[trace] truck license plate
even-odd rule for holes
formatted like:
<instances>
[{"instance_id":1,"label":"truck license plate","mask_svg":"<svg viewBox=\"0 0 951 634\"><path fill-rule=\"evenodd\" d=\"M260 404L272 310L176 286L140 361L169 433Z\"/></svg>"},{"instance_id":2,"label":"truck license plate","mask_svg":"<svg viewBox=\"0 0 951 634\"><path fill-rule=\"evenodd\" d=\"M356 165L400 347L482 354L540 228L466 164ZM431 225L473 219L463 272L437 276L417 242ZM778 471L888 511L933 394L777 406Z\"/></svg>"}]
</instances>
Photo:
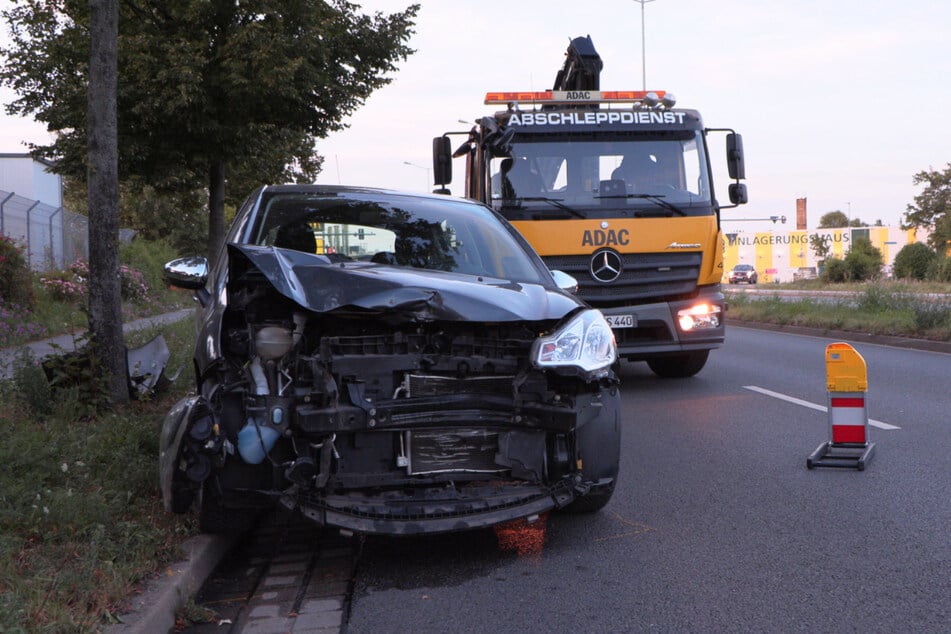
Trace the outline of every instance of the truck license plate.
<instances>
[{"instance_id":1,"label":"truck license plate","mask_svg":"<svg viewBox=\"0 0 951 634\"><path fill-rule=\"evenodd\" d=\"M635 328L637 323L635 315L631 314L623 314L621 315L605 315L605 318L610 327L615 329L624 328Z\"/></svg>"}]
</instances>

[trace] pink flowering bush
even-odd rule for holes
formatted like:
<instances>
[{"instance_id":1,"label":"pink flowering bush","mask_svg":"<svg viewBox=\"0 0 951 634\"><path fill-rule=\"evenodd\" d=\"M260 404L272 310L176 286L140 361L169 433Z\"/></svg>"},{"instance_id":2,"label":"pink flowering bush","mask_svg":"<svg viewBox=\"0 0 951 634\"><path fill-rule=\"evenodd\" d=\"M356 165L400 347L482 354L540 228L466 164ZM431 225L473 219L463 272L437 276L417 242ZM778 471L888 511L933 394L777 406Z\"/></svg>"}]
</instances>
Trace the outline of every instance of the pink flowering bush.
<instances>
[{"instance_id":1,"label":"pink flowering bush","mask_svg":"<svg viewBox=\"0 0 951 634\"><path fill-rule=\"evenodd\" d=\"M39 281L42 287L50 294L51 298L58 301L67 302L81 301L86 296L86 285L85 280L78 278L72 271L52 271L40 277Z\"/></svg>"},{"instance_id":2,"label":"pink flowering bush","mask_svg":"<svg viewBox=\"0 0 951 634\"><path fill-rule=\"evenodd\" d=\"M80 258L75 261L70 267L69 269L74 275L78 281L85 283L89 278L89 271L88 262Z\"/></svg>"},{"instance_id":3,"label":"pink flowering bush","mask_svg":"<svg viewBox=\"0 0 951 634\"><path fill-rule=\"evenodd\" d=\"M135 302L149 302L151 299L149 292L149 288L144 275L139 271L125 265L121 265L120 270L120 282L121 294L123 299Z\"/></svg>"},{"instance_id":4,"label":"pink flowering bush","mask_svg":"<svg viewBox=\"0 0 951 634\"><path fill-rule=\"evenodd\" d=\"M40 283L49 291L53 298L62 301L77 301L85 297L89 278L89 268L87 260L77 259L67 270L48 274L40 278ZM120 265L120 290L122 299L139 303L147 303L151 301L150 290L144 275L139 271L126 265Z\"/></svg>"}]
</instances>

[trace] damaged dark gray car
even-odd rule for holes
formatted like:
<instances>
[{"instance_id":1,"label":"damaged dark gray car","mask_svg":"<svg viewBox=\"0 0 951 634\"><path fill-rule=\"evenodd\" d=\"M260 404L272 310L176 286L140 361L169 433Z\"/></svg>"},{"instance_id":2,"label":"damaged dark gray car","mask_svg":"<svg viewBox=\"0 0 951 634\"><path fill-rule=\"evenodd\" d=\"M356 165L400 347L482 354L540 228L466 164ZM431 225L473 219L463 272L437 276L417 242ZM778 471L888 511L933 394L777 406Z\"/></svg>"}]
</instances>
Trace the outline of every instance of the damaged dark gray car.
<instances>
[{"instance_id":1,"label":"damaged dark gray car","mask_svg":"<svg viewBox=\"0 0 951 634\"><path fill-rule=\"evenodd\" d=\"M168 282L195 291L200 305L195 353L196 395L179 402L164 420L160 458L162 493L167 510L184 513L197 504L201 528L209 532L242 531L260 511L281 503L320 524L363 533L410 534L444 532L484 527L561 508L595 512L610 500L618 473L620 425L615 342L603 317L561 287L520 235L488 207L460 199L359 188L285 185L259 188L239 209L214 272L203 258L184 258L165 265ZM564 287L572 280L555 274Z\"/></svg>"}]
</instances>

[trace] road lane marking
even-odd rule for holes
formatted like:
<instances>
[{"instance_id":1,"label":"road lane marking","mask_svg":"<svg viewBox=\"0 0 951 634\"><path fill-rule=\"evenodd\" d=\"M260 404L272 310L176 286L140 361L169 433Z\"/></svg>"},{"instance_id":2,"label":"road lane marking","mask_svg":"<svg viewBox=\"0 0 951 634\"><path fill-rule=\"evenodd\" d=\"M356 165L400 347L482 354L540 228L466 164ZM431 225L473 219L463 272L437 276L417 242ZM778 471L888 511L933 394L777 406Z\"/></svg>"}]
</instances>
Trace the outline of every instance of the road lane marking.
<instances>
[{"instance_id":1,"label":"road lane marking","mask_svg":"<svg viewBox=\"0 0 951 634\"><path fill-rule=\"evenodd\" d=\"M787 395L756 386L744 386L745 389L759 393L764 395L808 408L823 412L828 412L827 407L803 400ZM869 419L869 425L885 430L896 430L901 429L900 427L876 420Z\"/></svg>"}]
</instances>

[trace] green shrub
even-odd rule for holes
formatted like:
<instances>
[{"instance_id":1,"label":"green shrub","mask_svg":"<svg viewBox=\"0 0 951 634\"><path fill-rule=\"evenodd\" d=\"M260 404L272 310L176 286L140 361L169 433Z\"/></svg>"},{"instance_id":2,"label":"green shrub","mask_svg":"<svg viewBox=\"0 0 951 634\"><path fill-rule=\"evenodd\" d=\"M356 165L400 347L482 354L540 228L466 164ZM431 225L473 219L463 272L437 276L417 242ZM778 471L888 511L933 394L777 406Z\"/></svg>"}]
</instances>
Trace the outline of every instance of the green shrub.
<instances>
[{"instance_id":1,"label":"green shrub","mask_svg":"<svg viewBox=\"0 0 951 634\"><path fill-rule=\"evenodd\" d=\"M102 370L99 359L95 352L95 345L91 341L84 344L79 340L76 346L76 351L63 354L61 350L55 350L55 354L45 360L43 366L52 389L59 416L76 420L91 419L108 410L111 404L111 397L108 378Z\"/></svg>"},{"instance_id":2,"label":"green shrub","mask_svg":"<svg viewBox=\"0 0 951 634\"><path fill-rule=\"evenodd\" d=\"M34 414L41 416L48 414L52 409L53 400L51 387L43 369L34 358L29 348L23 348L14 360L13 365L13 382L17 394L29 407Z\"/></svg>"},{"instance_id":3,"label":"green shrub","mask_svg":"<svg viewBox=\"0 0 951 634\"><path fill-rule=\"evenodd\" d=\"M32 277L28 262L24 255L25 249L10 237L0 234L0 304L7 305L17 305L27 309L33 308L34 300L32 285Z\"/></svg>"},{"instance_id":4,"label":"green shrub","mask_svg":"<svg viewBox=\"0 0 951 634\"><path fill-rule=\"evenodd\" d=\"M837 258L830 258L825 261L821 277L822 281L834 283L845 282L848 278L848 269L844 260Z\"/></svg>"},{"instance_id":5,"label":"green shrub","mask_svg":"<svg viewBox=\"0 0 951 634\"><path fill-rule=\"evenodd\" d=\"M918 242L905 245L896 255L893 266L893 274L895 278L904 279L924 280L928 276L929 270L939 256L926 244Z\"/></svg>"},{"instance_id":6,"label":"green shrub","mask_svg":"<svg viewBox=\"0 0 951 634\"><path fill-rule=\"evenodd\" d=\"M941 282L951 282L951 257L945 256L939 256L934 260L929 268L928 274L928 278L934 281Z\"/></svg>"},{"instance_id":7,"label":"green shrub","mask_svg":"<svg viewBox=\"0 0 951 634\"><path fill-rule=\"evenodd\" d=\"M120 245L120 260L131 269L141 272L148 287L152 289L164 288L163 269L165 263L176 258L179 254L168 240L150 241L138 238L127 244Z\"/></svg>"},{"instance_id":8,"label":"green shrub","mask_svg":"<svg viewBox=\"0 0 951 634\"><path fill-rule=\"evenodd\" d=\"M872 245L868 238L857 238L854 242L844 261L847 269L847 279L851 281L862 281L879 278L881 272L883 257L881 251Z\"/></svg>"}]
</instances>

